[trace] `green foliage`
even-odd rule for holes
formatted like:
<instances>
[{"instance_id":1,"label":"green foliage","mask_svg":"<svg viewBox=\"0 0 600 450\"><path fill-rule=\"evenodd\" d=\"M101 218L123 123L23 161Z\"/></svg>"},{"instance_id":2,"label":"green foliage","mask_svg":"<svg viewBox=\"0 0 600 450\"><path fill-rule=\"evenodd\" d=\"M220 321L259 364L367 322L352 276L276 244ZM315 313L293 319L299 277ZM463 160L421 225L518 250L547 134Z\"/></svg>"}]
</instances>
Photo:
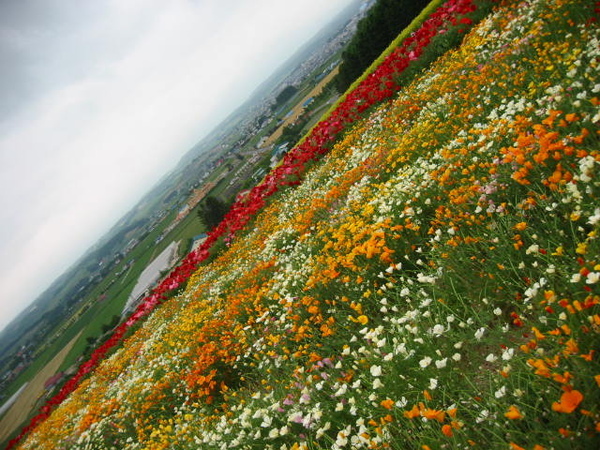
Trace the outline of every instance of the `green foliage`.
<instances>
[{"instance_id":1,"label":"green foliage","mask_svg":"<svg viewBox=\"0 0 600 450\"><path fill-rule=\"evenodd\" d=\"M289 85L288 85L279 93L276 99L277 106L279 106L286 102L293 97L293 95L297 92L297 88L293 86Z\"/></svg>"},{"instance_id":2,"label":"green foliage","mask_svg":"<svg viewBox=\"0 0 600 450\"><path fill-rule=\"evenodd\" d=\"M343 62L340 67L340 71L336 78L336 83L339 91L344 92L369 66L386 48L392 40L418 16L430 1L420 0L378 0L365 17L360 21L355 35L342 55Z\"/></svg>"},{"instance_id":3,"label":"green foliage","mask_svg":"<svg viewBox=\"0 0 600 450\"><path fill-rule=\"evenodd\" d=\"M215 227L220 223L229 209L229 205L218 198L214 196L208 196L204 202L203 202L198 210L198 216L207 230L213 229Z\"/></svg>"}]
</instances>

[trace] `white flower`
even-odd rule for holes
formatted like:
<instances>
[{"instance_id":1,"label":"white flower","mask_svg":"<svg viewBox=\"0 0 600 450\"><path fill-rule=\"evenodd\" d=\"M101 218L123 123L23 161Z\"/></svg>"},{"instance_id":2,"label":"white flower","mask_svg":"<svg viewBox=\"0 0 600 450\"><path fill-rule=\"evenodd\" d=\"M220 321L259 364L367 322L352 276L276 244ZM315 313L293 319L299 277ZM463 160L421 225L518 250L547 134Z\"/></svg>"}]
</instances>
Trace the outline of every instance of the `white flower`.
<instances>
[{"instance_id":1,"label":"white flower","mask_svg":"<svg viewBox=\"0 0 600 450\"><path fill-rule=\"evenodd\" d=\"M461 360L462 357L460 353L455 353L452 357L453 360L457 362Z\"/></svg>"},{"instance_id":2,"label":"white flower","mask_svg":"<svg viewBox=\"0 0 600 450\"><path fill-rule=\"evenodd\" d=\"M376 365L372 365L370 369L371 374L373 377L377 377L381 375L382 373L382 371L381 366Z\"/></svg>"},{"instance_id":3,"label":"white flower","mask_svg":"<svg viewBox=\"0 0 600 450\"><path fill-rule=\"evenodd\" d=\"M444 332L445 329L443 325L439 324L436 324L433 328L431 333L437 337L441 336Z\"/></svg>"},{"instance_id":4,"label":"white flower","mask_svg":"<svg viewBox=\"0 0 600 450\"><path fill-rule=\"evenodd\" d=\"M343 395L347 392L348 386L347 384L342 384L338 390L334 393L334 396L338 397Z\"/></svg>"},{"instance_id":5,"label":"white flower","mask_svg":"<svg viewBox=\"0 0 600 450\"><path fill-rule=\"evenodd\" d=\"M504 350L502 354L502 359L506 361L511 360L514 355L514 350L513 348L509 348L505 350Z\"/></svg>"},{"instance_id":6,"label":"white flower","mask_svg":"<svg viewBox=\"0 0 600 450\"><path fill-rule=\"evenodd\" d=\"M373 389L377 389L383 387L384 385L379 378L376 378L373 383Z\"/></svg>"},{"instance_id":7,"label":"white flower","mask_svg":"<svg viewBox=\"0 0 600 450\"><path fill-rule=\"evenodd\" d=\"M433 390L437 388L438 382L438 380L434 378L430 378L429 382L429 389Z\"/></svg>"},{"instance_id":8,"label":"white flower","mask_svg":"<svg viewBox=\"0 0 600 450\"><path fill-rule=\"evenodd\" d=\"M319 428L316 432L316 438L319 439L324 435L326 431L330 429L331 425L331 423L330 422L326 422L323 427Z\"/></svg>"},{"instance_id":9,"label":"white flower","mask_svg":"<svg viewBox=\"0 0 600 450\"><path fill-rule=\"evenodd\" d=\"M483 328L479 328L475 333L475 337L477 340L481 340L486 330L482 327Z\"/></svg>"},{"instance_id":10,"label":"white flower","mask_svg":"<svg viewBox=\"0 0 600 450\"><path fill-rule=\"evenodd\" d=\"M586 283L589 284L593 284L597 283L600 279L600 272L590 272L587 276Z\"/></svg>"},{"instance_id":11,"label":"white flower","mask_svg":"<svg viewBox=\"0 0 600 450\"><path fill-rule=\"evenodd\" d=\"M498 307L494 309L493 312L496 316L500 316L502 314L502 310Z\"/></svg>"},{"instance_id":12,"label":"white flower","mask_svg":"<svg viewBox=\"0 0 600 450\"><path fill-rule=\"evenodd\" d=\"M482 410L479 415L476 419L476 423L480 423L484 421L489 415L489 411L487 410Z\"/></svg>"},{"instance_id":13,"label":"white flower","mask_svg":"<svg viewBox=\"0 0 600 450\"><path fill-rule=\"evenodd\" d=\"M490 355L489 353L485 359L488 362L492 363L496 361L498 359L494 354L490 353Z\"/></svg>"},{"instance_id":14,"label":"white flower","mask_svg":"<svg viewBox=\"0 0 600 450\"><path fill-rule=\"evenodd\" d=\"M399 408L403 408L408 404L408 400L403 396L400 400L396 401L396 403L395 405Z\"/></svg>"},{"instance_id":15,"label":"white flower","mask_svg":"<svg viewBox=\"0 0 600 450\"><path fill-rule=\"evenodd\" d=\"M432 358L427 356L420 361L419 360L419 364L421 368L425 368L429 366L431 364L432 360Z\"/></svg>"},{"instance_id":16,"label":"white flower","mask_svg":"<svg viewBox=\"0 0 600 450\"><path fill-rule=\"evenodd\" d=\"M446 367L448 358L444 358L440 360L438 360L435 362L436 368L441 369Z\"/></svg>"},{"instance_id":17,"label":"white flower","mask_svg":"<svg viewBox=\"0 0 600 450\"><path fill-rule=\"evenodd\" d=\"M506 392L506 387L504 386L503 385L500 389L495 392L495 398L501 398L505 396Z\"/></svg>"},{"instance_id":18,"label":"white flower","mask_svg":"<svg viewBox=\"0 0 600 450\"><path fill-rule=\"evenodd\" d=\"M595 226L599 221L600 223L600 208L596 208L594 211L594 214L588 219L588 223L593 226Z\"/></svg>"},{"instance_id":19,"label":"white flower","mask_svg":"<svg viewBox=\"0 0 600 450\"><path fill-rule=\"evenodd\" d=\"M260 425L261 427L265 428L271 426L272 422L272 418L270 416L266 416L262 418L264 419Z\"/></svg>"}]
</instances>

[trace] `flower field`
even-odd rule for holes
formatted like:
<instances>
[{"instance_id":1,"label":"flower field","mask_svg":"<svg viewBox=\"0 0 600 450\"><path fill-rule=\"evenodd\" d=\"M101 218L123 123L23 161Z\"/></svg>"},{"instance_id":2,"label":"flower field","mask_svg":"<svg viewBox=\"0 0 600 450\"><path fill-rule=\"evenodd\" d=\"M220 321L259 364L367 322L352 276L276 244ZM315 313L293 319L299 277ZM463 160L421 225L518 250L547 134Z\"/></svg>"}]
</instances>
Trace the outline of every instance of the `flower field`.
<instances>
[{"instance_id":1,"label":"flower field","mask_svg":"<svg viewBox=\"0 0 600 450\"><path fill-rule=\"evenodd\" d=\"M174 289L187 280L186 288L160 305L157 292L127 324L146 318L115 352L86 366L88 377L80 377L15 446L21 449L217 449L422 448L591 449L600 446L600 200L600 54L599 5L585 0L501 1L480 23L470 23L476 2L448 1L395 53L300 144L246 201L236 204L202 249L189 257L161 289ZM433 37L467 25L461 47L450 50L405 86L399 74L434 44ZM226 237L228 247L214 261L198 266L218 237ZM126 326L114 339L124 337Z\"/></svg>"}]
</instances>

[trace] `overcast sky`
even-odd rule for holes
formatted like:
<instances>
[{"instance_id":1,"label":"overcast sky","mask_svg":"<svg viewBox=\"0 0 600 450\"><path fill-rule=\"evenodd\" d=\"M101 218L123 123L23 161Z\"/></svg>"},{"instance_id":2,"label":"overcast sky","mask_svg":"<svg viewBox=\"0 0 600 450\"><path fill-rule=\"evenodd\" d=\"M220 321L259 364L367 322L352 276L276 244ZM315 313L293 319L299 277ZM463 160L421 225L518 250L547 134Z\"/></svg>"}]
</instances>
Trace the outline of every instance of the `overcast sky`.
<instances>
[{"instance_id":1,"label":"overcast sky","mask_svg":"<svg viewBox=\"0 0 600 450\"><path fill-rule=\"evenodd\" d=\"M0 330L35 298L123 215L159 178L175 166L181 156L248 97L252 90L353 0L0 0Z\"/></svg>"}]
</instances>

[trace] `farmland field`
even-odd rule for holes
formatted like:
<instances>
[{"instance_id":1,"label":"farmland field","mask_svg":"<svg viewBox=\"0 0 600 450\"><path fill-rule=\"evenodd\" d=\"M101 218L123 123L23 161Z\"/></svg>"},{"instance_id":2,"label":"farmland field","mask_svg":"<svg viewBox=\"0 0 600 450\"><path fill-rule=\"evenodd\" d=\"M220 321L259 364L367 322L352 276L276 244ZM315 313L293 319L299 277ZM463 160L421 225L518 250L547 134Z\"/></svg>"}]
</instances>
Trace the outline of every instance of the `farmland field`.
<instances>
[{"instance_id":1,"label":"farmland field","mask_svg":"<svg viewBox=\"0 0 600 450\"><path fill-rule=\"evenodd\" d=\"M31 413L39 398L43 395L45 382L52 376L57 373L63 361L75 343L79 336L77 335L49 362L45 365L27 385L18 397L12 406L0 420L0 442L4 440L20 426Z\"/></svg>"},{"instance_id":2,"label":"farmland field","mask_svg":"<svg viewBox=\"0 0 600 450\"><path fill-rule=\"evenodd\" d=\"M300 116L304 110L304 103L311 98L320 94L325 86L336 76L339 71L339 67L336 67L326 76L306 95L295 105L291 112L274 132L268 137L263 146L267 147L277 141L277 140L281 135L284 128L295 121Z\"/></svg>"}]
</instances>

